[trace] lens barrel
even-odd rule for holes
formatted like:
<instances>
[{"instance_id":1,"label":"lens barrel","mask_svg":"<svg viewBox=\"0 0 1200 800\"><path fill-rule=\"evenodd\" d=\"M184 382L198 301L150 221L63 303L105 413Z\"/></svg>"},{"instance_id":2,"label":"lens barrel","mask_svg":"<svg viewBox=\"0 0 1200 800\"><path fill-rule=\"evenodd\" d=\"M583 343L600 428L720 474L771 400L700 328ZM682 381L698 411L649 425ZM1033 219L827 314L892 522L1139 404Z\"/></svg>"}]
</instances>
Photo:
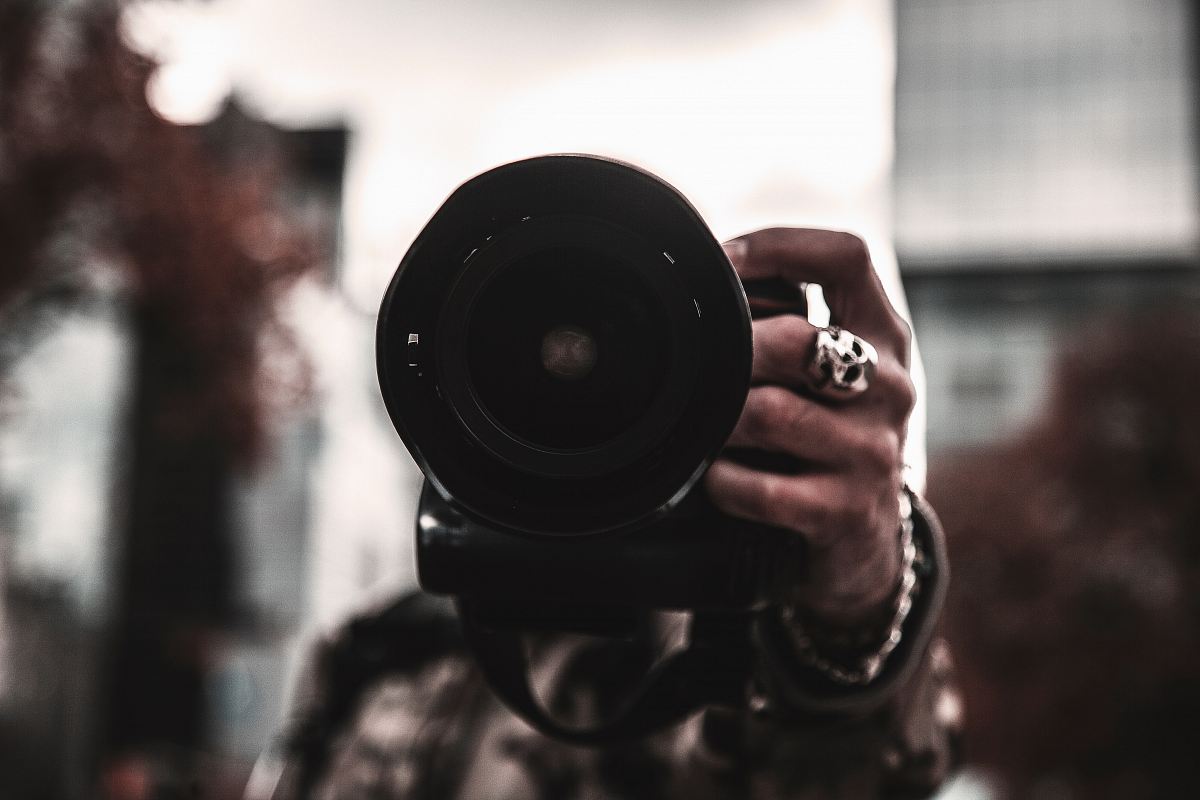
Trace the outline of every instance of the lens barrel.
<instances>
[{"instance_id":1,"label":"lens barrel","mask_svg":"<svg viewBox=\"0 0 1200 800\"><path fill-rule=\"evenodd\" d=\"M731 264L697 213L677 191L652 175L619 162L589 156L558 155L511 163L480 175L456 190L425 227L401 262L382 303L377 332L378 371L385 404L400 435L438 493L469 517L500 531L559 536L628 530L660 517L687 495L733 429L749 385L751 354L750 323L745 297Z\"/></svg>"}]
</instances>

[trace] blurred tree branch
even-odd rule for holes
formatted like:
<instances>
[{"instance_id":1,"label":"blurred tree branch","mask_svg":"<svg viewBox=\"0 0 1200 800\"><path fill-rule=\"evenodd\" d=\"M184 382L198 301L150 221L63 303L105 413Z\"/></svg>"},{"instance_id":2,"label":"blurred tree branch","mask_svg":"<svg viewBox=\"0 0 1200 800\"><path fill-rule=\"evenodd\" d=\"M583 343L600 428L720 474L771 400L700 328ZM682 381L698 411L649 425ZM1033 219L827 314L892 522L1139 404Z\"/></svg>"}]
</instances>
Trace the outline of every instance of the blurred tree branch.
<instances>
[{"instance_id":1,"label":"blurred tree branch","mask_svg":"<svg viewBox=\"0 0 1200 800\"><path fill-rule=\"evenodd\" d=\"M936 460L929 490L948 532L954 575L945 626L957 654L968 713L967 761L993 771L1011 797L1043 796L1105 798L1200 796L1200 778L1192 764L1196 720L1200 715L1200 311L1183 303L1126 317L1095 321L1067 346L1055 366L1052 395L1036 425L1012 443Z\"/></svg>"},{"instance_id":2,"label":"blurred tree branch","mask_svg":"<svg viewBox=\"0 0 1200 800\"><path fill-rule=\"evenodd\" d=\"M194 748L201 744L205 677L212 635L230 622L232 564L228 496L232 471L251 462L263 445L269 396L259 370L262 336L281 329L276 302L295 280L315 266L315 243L279 209L286 162L275 154L237 164L236 172L214 157L197 130L170 124L154 113L145 95L155 64L131 50L121 35L122 4L114 0L68 3L8 0L0 5L0 385L13 362L63 313L111 293L117 297L133 339L134 363L123 453L128 457L114 503L121 526L114 549L120 554L107 663L97 694L108 703L94 747L98 765L159 747Z\"/></svg>"}]
</instances>

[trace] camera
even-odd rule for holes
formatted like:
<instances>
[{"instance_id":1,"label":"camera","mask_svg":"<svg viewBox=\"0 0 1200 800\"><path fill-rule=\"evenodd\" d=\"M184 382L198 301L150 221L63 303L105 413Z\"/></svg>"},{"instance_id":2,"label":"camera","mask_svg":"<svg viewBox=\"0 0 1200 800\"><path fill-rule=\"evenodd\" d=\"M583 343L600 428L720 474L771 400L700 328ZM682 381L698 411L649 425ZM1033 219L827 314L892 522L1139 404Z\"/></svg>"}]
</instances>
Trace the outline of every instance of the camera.
<instances>
[{"instance_id":1,"label":"camera","mask_svg":"<svg viewBox=\"0 0 1200 800\"><path fill-rule=\"evenodd\" d=\"M454 192L425 226L401 262L381 304L377 334L378 376L385 404L398 433L425 475L416 528L418 578L425 591L455 597L467 639L492 686L508 704L541 730L572 742L593 743L648 732L739 690L744 681L747 618L771 601L781 539L768 529L737 522L715 511L697 484L733 429L751 383L751 315L742 285L719 244L688 200L661 179L629 165L589 155L553 155L510 163L473 178ZM588 729L570 728L550 718L530 692L520 634L531 631L581 631L618 638L629 635L646 613L659 609L693 612L689 649L658 664L639 693L606 724Z\"/></svg>"}]
</instances>

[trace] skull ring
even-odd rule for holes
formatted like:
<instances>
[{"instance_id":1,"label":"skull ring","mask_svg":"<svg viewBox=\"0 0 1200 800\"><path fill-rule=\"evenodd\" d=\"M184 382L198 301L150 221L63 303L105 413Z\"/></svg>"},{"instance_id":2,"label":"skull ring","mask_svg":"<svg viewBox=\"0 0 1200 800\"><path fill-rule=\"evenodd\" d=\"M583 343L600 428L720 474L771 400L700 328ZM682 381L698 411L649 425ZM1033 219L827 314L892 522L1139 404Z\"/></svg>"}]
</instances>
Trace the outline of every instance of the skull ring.
<instances>
[{"instance_id":1,"label":"skull ring","mask_svg":"<svg viewBox=\"0 0 1200 800\"><path fill-rule=\"evenodd\" d=\"M878 353L870 343L842 328L832 325L818 331L814 355L809 370L811 388L818 394L833 399L852 398L864 392L868 387L878 365Z\"/></svg>"}]
</instances>

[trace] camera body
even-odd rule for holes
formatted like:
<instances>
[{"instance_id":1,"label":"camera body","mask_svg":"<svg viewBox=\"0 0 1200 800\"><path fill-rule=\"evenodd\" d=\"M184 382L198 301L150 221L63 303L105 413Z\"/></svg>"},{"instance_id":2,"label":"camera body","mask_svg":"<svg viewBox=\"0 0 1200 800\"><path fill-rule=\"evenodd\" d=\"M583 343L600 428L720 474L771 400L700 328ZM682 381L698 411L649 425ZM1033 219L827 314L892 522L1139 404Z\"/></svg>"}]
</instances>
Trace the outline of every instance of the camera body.
<instances>
[{"instance_id":1,"label":"camera body","mask_svg":"<svg viewBox=\"0 0 1200 800\"><path fill-rule=\"evenodd\" d=\"M378 324L378 370L385 403L395 426L428 480L419 515L417 551L420 584L432 593L608 602L623 594L641 607L745 606L756 601L755 548L722 530L731 521L713 512L695 486L735 425L748 389L752 352L749 309L737 275L699 215L675 189L641 170L607 159L568 155L516 161L464 183L443 205L405 255L383 301ZM567 366L554 361L556 346L566 351Z\"/></svg>"},{"instance_id":2,"label":"camera body","mask_svg":"<svg viewBox=\"0 0 1200 800\"><path fill-rule=\"evenodd\" d=\"M697 484L736 424L751 381L751 315L741 283L721 247L693 207L673 188L648 173L617 161L582 155L554 155L506 164L468 181L447 199L406 253L383 299L377 330L378 372L383 398L394 425L426 477L418 512L416 547L419 580L425 591L457 597L467 637L495 689L526 719L559 738L586 743L644 732L674 719L712 698L710 689L679 689L668 667L613 724L590 732L564 728L548 718L532 699L515 635L528 630L587 630L622 637L651 609L689 610L706 619L736 619L770 603L781 548L798 538L731 519L713 509ZM736 654L725 633L711 637L693 626L693 650ZM716 625L737 640L746 626Z\"/></svg>"}]
</instances>

